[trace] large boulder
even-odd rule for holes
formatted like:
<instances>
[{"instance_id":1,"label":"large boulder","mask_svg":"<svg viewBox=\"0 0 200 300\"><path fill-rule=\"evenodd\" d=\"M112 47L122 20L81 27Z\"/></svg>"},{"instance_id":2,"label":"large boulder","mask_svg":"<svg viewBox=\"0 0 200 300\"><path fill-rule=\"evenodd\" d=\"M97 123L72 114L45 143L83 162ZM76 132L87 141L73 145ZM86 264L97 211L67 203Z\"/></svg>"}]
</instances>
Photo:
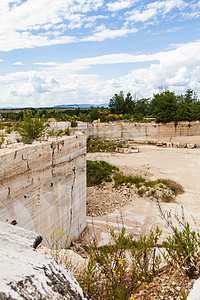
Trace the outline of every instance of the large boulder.
<instances>
[{"instance_id":1,"label":"large boulder","mask_svg":"<svg viewBox=\"0 0 200 300\"><path fill-rule=\"evenodd\" d=\"M90 299L83 291L73 276L72 272L66 269L65 265L59 265L52 257L43 255L35 250L38 244L40 244L42 237L36 233L24 229L16 226L0 222L0 260L1 264L0 271L0 299L7 299L12 300L16 299L41 300L74 299Z\"/></svg>"}]
</instances>

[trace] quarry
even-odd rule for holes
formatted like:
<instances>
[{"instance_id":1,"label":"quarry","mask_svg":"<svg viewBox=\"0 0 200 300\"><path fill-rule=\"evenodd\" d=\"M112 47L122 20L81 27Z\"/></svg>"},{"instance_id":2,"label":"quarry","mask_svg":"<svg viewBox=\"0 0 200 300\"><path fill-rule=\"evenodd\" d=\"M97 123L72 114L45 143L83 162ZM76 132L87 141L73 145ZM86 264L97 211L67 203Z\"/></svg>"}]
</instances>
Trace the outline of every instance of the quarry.
<instances>
[{"instance_id":1,"label":"quarry","mask_svg":"<svg viewBox=\"0 0 200 300\"><path fill-rule=\"evenodd\" d=\"M42 142L31 145L23 146L17 149L13 149L1 150L0 157L0 178L1 186L0 190L1 208L1 221L11 224L16 224L29 230L40 232L44 237L48 235L49 231L53 226L62 228L69 233L69 242L72 236L75 240L84 229L86 224L86 159L86 142L85 137L82 133L58 140Z\"/></svg>"},{"instance_id":2,"label":"quarry","mask_svg":"<svg viewBox=\"0 0 200 300\"><path fill-rule=\"evenodd\" d=\"M165 225L159 215L157 203L145 195L142 197L125 187L115 190L108 184L96 189L86 188L86 159L97 161L102 160L117 166L125 174L137 173L138 175L153 179L162 178L170 178L180 183L186 192L177 196L175 202L169 203L162 203L162 209L174 215L183 211L187 220L191 223L193 227L200 224L199 204L200 198L200 148L200 122L182 122L175 127L172 123L167 124L143 123L87 123L79 122L77 128L70 128L73 132L70 136L66 136L37 141L30 145L17 144L14 135L6 138L9 142L0 149L0 218L2 231L8 231L11 235L8 239L10 244L14 236L30 235L28 241L17 239L22 248L26 245L33 244L38 235L29 232L36 232L43 237L42 245L47 247L46 237L53 228L62 228L68 234L68 246L74 241L79 239L79 243L90 243L94 238L94 233L99 245L109 244L109 237L108 228L116 230L123 227L129 232L139 237L157 226L163 231L164 237L170 234L170 230ZM129 141L130 145L134 145L139 151L135 152L93 153L86 153L86 141L88 137L103 139ZM22 294L35 292L23 287L23 290L14 291L11 284L8 290L6 281L18 281L11 271L5 278L4 285L1 285L0 299L7 299L7 294L14 297L9 299L23 299ZM76 286L76 296L72 295L67 298L46 289L46 299L87 299L85 294ZM69 122L50 122L50 128L56 130L69 128ZM87 199L94 199L91 209L91 214L86 216ZM55 270L54 274L65 271L59 271L52 261L47 263L49 270ZM28 267L22 278L22 282L31 271ZM39 296L25 299L42 299L45 294ZM103 201L104 211L99 210ZM73 290L77 282L73 281ZM11 260L9 252L6 256ZM43 277L44 282L49 280ZM1 249L7 245L8 240ZM8 244L11 248L15 246ZM4 239L3 234L0 239Z\"/></svg>"}]
</instances>

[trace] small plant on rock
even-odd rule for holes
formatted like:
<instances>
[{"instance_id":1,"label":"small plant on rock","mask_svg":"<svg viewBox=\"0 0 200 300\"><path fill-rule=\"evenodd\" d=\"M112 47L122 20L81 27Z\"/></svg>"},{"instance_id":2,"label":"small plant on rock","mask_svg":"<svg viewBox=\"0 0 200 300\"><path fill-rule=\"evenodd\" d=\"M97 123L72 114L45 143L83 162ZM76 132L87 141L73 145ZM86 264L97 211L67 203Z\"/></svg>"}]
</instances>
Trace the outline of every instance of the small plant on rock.
<instances>
[{"instance_id":1,"label":"small plant on rock","mask_svg":"<svg viewBox=\"0 0 200 300\"><path fill-rule=\"evenodd\" d=\"M71 127L77 127L78 124L76 120L72 120L71 123Z\"/></svg>"},{"instance_id":2,"label":"small plant on rock","mask_svg":"<svg viewBox=\"0 0 200 300\"><path fill-rule=\"evenodd\" d=\"M3 134L0 138L0 150L5 140L5 138L3 136Z\"/></svg>"},{"instance_id":3,"label":"small plant on rock","mask_svg":"<svg viewBox=\"0 0 200 300\"><path fill-rule=\"evenodd\" d=\"M181 213L181 218L176 212L175 218L179 226L175 226L173 222L172 223L171 212L165 214L162 209L158 202L158 206L160 211L161 218L165 221L167 226L172 230L173 234L172 236L167 237L163 244L164 248L166 249L167 255L164 255L165 259L171 260L184 270L189 277L193 278L197 278L200 274L199 255L200 235L198 231L192 230L190 224L185 221L185 215L184 217L183 207Z\"/></svg>"}]
</instances>

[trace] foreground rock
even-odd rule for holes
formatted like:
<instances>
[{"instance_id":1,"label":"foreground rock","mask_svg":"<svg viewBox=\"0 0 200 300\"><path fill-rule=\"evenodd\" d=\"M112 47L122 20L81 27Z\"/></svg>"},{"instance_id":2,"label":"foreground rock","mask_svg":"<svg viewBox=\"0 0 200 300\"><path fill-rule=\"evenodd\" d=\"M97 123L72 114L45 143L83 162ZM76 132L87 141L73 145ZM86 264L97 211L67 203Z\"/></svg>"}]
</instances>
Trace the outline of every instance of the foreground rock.
<instances>
[{"instance_id":1,"label":"foreground rock","mask_svg":"<svg viewBox=\"0 0 200 300\"><path fill-rule=\"evenodd\" d=\"M190 292L188 297L187 300L199 300L200 298L200 277L199 280L198 278L194 284L193 288L192 288L191 292Z\"/></svg>"},{"instance_id":2,"label":"foreground rock","mask_svg":"<svg viewBox=\"0 0 200 300\"><path fill-rule=\"evenodd\" d=\"M59 265L52 257L41 255L43 254L37 252L34 248L41 242L42 238L35 233L19 227L0 222L0 259L1 263L0 274L1 281L0 282L0 299L10 299L8 300L21 299L35 300L43 299L47 300L54 299L54 300L61 299L89 299L87 295L82 290L70 271L68 271L64 265Z\"/></svg>"}]
</instances>

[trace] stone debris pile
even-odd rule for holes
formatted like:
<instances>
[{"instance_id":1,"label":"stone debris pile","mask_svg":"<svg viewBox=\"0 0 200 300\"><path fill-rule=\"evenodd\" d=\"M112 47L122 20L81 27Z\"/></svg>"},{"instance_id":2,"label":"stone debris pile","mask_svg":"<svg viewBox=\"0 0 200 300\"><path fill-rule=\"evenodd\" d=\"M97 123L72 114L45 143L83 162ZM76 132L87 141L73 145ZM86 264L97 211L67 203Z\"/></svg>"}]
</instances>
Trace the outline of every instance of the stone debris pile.
<instances>
[{"instance_id":1,"label":"stone debris pile","mask_svg":"<svg viewBox=\"0 0 200 300\"><path fill-rule=\"evenodd\" d=\"M163 147L178 148L183 148L192 149L196 148L200 149L200 144L196 143L198 144L187 143L173 142L175 143L169 142L165 142L159 141L158 143L157 141L157 146L159 147Z\"/></svg>"}]
</instances>

